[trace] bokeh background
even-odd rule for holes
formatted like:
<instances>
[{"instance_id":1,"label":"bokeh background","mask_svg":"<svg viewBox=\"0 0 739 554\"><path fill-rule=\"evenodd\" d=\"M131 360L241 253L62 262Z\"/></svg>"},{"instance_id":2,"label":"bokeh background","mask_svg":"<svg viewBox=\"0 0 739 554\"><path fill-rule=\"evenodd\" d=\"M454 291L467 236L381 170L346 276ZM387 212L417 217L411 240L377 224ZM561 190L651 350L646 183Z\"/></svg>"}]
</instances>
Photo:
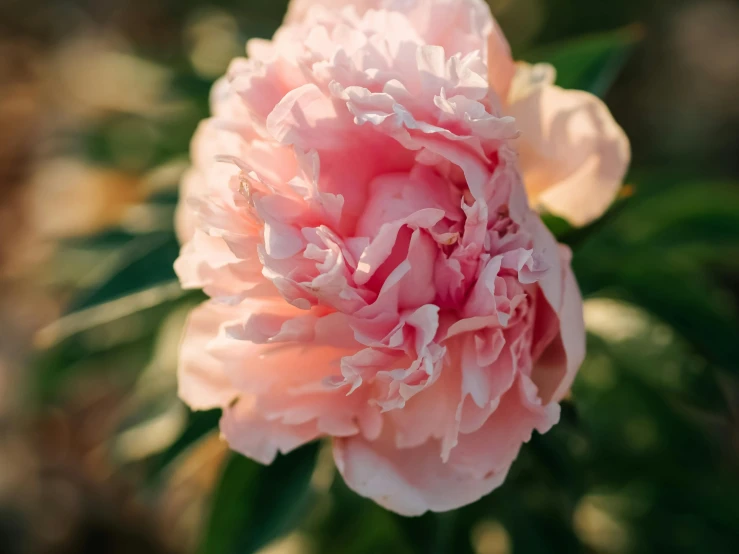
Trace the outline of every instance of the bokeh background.
<instances>
[{"instance_id":1,"label":"bokeh background","mask_svg":"<svg viewBox=\"0 0 739 554\"><path fill-rule=\"evenodd\" d=\"M479 502L454 513L405 520L350 493L336 475L325 449L313 444L265 469L227 452L214 430L218 413L190 414L175 396L176 347L188 310L202 300L200 294L180 292L171 265L179 250L171 227L179 177L188 164L188 142L197 122L208 114L208 89L250 37L270 37L283 16L286 0L0 0L0 554L173 553L366 554L707 553L739 552L739 4L730 0L490 0L518 58L554 62L564 83L602 95L633 142L633 166L619 200L601 222L578 232L550 217L551 228L574 248L574 266L584 293L589 352L557 428L526 445L505 486Z\"/></svg>"}]
</instances>

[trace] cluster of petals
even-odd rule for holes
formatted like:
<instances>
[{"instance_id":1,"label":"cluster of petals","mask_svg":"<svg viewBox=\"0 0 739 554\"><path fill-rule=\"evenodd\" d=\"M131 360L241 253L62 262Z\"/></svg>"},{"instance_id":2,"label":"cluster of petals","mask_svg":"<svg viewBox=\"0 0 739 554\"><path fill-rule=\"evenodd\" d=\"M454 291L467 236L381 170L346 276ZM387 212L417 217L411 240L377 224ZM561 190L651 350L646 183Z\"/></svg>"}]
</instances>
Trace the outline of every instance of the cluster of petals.
<instances>
[{"instance_id":1,"label":"cluster of petals","mask_svg":"<svg viewBox=\"0 0 739 554\"><path fill-rule=\"evenodd\" d=\"M184 180L177 225L184 246L175 267L184 287L201 288L212 298L193 312L181 347L180 396L194 409L222 408L221 433L233 449L264 463L316 438L332 437L335 463L351 489L405 515L448 510L474 501L501 484L521 447L535 430L544 433L559 419L559 402L567 392L584 355L582 304L566 247L558 245L535 211L541 207L581 225L600 215L616 193L628 160L628 143L602 103L586 93L558 89L548 66L516 65L484 0L293 0L284 24L271 41L253 40L247 44L248 58L236 59L212 91L212 117L200 125L192 145L193 166Z\"/></svg>"}]
</instances>

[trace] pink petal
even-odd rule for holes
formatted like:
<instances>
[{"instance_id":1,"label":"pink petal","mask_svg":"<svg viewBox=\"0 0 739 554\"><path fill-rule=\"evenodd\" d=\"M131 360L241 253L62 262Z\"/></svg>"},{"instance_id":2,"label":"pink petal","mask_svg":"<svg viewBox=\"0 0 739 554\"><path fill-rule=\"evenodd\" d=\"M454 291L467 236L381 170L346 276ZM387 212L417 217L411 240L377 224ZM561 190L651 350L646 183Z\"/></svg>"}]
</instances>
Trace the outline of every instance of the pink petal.
<instances>
[{"instance_id":1,"label":"pink petal","mask_svg":"<svg viewBox=\"0 0 739 554\"><path fill-rule=\"evenodd\" d=\"M315 439L320 435L315 423L311 421L298 425L285 425L278 421L271 421L267 420L254 410L253 399L242 398L233 405L225 408L220 423L221 434L232 449L263 464L271 464L278 453L286 454L302 445Z\"/></svg>"},{"instance_id":2,"label":"pink petal","mask_svg":"<svg viewBox=\"0 0 739 554\"><path fill-rule=\"evenodd\" d=\"M561 307L556 316L559 326L559 333L545 350L536 364L532 378L540 389L542 398L547 401L559 402L569 390L580 366L585 356L585 333L581 295L574 274L567 263L563 268L563 299ZM562 255L564 260L569 260L569 250L562 246Z\"/></svg>"},{"instance_id":3,"label":"pink petal","mask_svg":"<svg viewBox=\"0 0 739 554\"><path fill-rule=\"evenodd\" d=\"M179 397L196 411L226 406L238 394L222 367L221 363L208 352L207 347L217 336L223 320L233 315L233 308L222 304L207 302L195 309L190 315L180 349L178 375Z\"/></svg>"},{"instance_id":4,"label":"pink petal","mask_svg":"<svg viewBox=\"0 0 739 554\"><path fill-rule=\"evenodd\" d=\"M444 464L438 454L438 442L429 441L415 448L398 449L390 442L370 442L362 437L334 438L334 457L337 466L348 486L361 495L372 499L383 507L406 516L420 515L429 510L440 512L454 509L477 500L501 484L505 478L506 470L491 473L487 478L480 479L450 464Z\"/></svg>"},{"instance_id":5,"label":"pink petal","mask_svg":"<svg viewBox=\"0 0 739 554\"><path fill-rule=\"evenodd\" d=\"M441 460L439 441L430 440L411 448L398 448L392 438L392 429L387 428L378 440L370 441L360 436L334 439L334 457L338 468L348 485L359 494L371 498L379 504L402 515L419 515L429 510L439 512L451 510L475 501L487 494L502 483L522 444L530 439L533 428L545 433L558 418L559 413L557 405L542 406L536 397L536 387L524 378L507 393L494 413L477 432L460 436L459 443L452 452L448 462Z\"/></svg>"},{"instance_id":6,"label":"pink petal","mask_svg":"<svg viewBox=\"0 0 739 554\"><path fill-rule=\"evenodd\" d=\"M565 90L553 85L543 84L529 88L525 96L515 99L506 112L515 117L521 131L519 146L521 164L527 189L534 205L540 206L566 219L575 225L584 225L600 216L613 201L620 188L630 160L630 149L628 139L603 102L593 95L583 91Z\"/></svg>"},{"instance_id":7,"label":"pink petal","mask_svg":"<svg viewBox=\"0 0 739 554\"><path fill-rule=\"evenodd\" d=\"M496 21L494 22L492 31L488 36L487 46L488 52L487 62L488 68L488 81L490 86L497 96L496 103L500 110L502 103L505 103L508 97L511 83L516 71L515 64L511 56L510 46Z\"/></svg>"}]
</instances>

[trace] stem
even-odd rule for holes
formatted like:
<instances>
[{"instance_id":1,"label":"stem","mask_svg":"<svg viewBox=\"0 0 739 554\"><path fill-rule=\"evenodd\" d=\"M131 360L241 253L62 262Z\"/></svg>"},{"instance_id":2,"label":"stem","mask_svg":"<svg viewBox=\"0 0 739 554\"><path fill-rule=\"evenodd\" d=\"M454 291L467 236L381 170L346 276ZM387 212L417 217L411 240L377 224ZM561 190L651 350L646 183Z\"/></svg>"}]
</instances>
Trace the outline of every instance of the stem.
<instances>
[{"instance_id":1,"label":"stem","mask_svg":"<svg viewBox=\"0 0 739 554\"><path fill-rule=\"evenodd\" d=\"M451 554L451 544L454 537L454 530L457 514L457 510L453 510L447 512L435 514L436 530L434 544L432 554Z\"/></svg>"}]
</instances>

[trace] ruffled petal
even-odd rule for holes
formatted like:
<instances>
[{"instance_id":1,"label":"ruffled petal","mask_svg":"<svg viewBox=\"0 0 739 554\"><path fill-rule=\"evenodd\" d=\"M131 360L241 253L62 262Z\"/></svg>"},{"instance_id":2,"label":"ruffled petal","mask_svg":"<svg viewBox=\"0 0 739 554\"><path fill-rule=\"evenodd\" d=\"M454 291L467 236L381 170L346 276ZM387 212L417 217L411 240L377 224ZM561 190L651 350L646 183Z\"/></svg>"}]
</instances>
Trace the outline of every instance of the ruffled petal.
<instances>
[{"instance_id":1,"label":"ruffled petal","mask_svg":"<svg viewBox=\"0 0 739 554\"><path fill-rule=\"evenodd\" d=\"M232 449L263 464L271 464L278 453L286 454L302 445L315 439L321 434L313 420L297 425L287 425L279 421L266 419L255 410L254 398L242 397L233 405L225 408L220 423L221 436L226 440Z\"/></svg>"},{"instance_id":2,"label":"ruffled petal","mask_svg":"<svg viewBox=\"0 0 739 554\"><path fill-rule=\"evenodd\" d=\"M334 439L334 457L338 468L348 485L359 494L370 498L386 508L406 516L420 515L427 511L444 512L474 502L502 484L522 444L530 439L533 428L545 433L558 418L559 412L557 405L543 406L536 396L536 387L523 377L514 388L504 396L499 407L480 429L473 433L461 436L448 461L441 460L439 441L430 440L412 448L399 448L393 438L389 427L377 441L370 441L360 436Z\"/></svg>"},{"instance_id":3,"label":"ruffled petal","mask_svg":"<svg viewBox=\"0 0 739 554\"><path fill-rule=\"evenodd\" d=\"M337 467L349 487L359 494L372 499L383 507L406 516L420 515L430 510L440 512L454 509L477 500L501 484L505 479L506 471L493 472L486 478L481 479L451 464L443 462L438 453L438 444L432 440L414 448L398 449L390 440L371 442L361 437L334 438L334 457Z\"/></svg>"},{"instance_id":4,"label":"ruffled petal","mask_svg":"<svg viewBox=\"0 0 739 554\"><path fill-rule=\"evenodd\" d=\"M586 343L581 294L574 275L569 265L570 252L564 245L560 250L563 261L562 276L563 289L562 303L558 312L547 315L546 310L541 310L542 317L549 318L550 322L541 324L551 326L547 337L540 342L547 346L536 363L532 377L541 391L542 398L546 401L558 402L567 394L584 359Z\"/></svg>"}]
</instances>

